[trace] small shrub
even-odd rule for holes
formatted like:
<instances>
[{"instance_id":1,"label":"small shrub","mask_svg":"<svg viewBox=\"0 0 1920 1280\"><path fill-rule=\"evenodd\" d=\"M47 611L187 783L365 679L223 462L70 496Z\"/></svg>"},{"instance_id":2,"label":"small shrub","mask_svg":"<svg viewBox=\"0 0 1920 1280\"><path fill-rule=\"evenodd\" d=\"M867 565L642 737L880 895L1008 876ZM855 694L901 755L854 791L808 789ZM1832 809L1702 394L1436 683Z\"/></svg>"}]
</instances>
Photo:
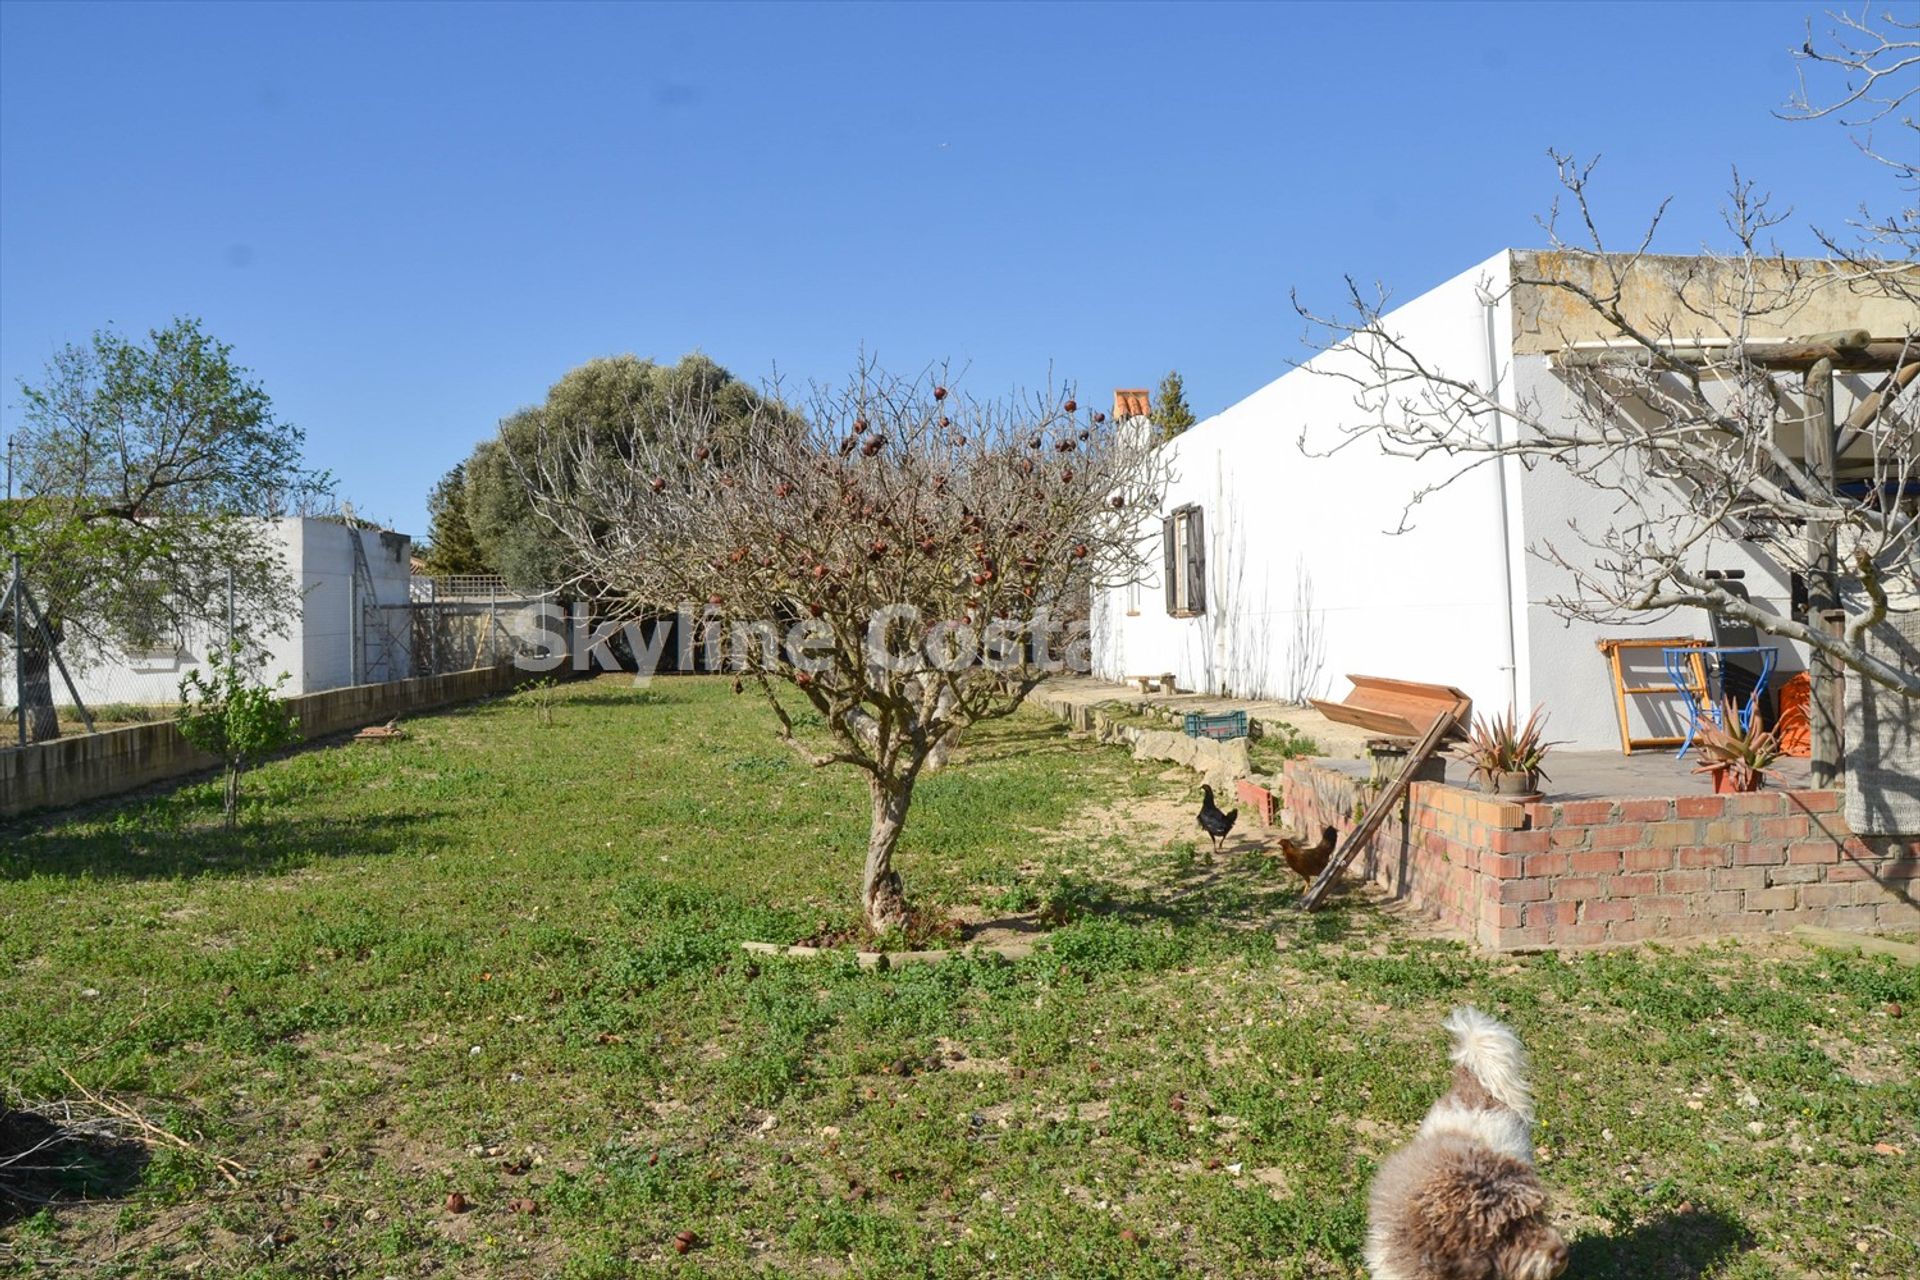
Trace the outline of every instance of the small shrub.
<instances>
[{"instance_id":1,"label":"small shrub","mask_svg":"<svg viewBox=\"0 0 1920 1280\"><path fill-rule=\"evenodd\" d=\"M299 741L298 723L277 691L289 677L283 672L271 687L255 683L240 665L241 647L236 643L224 654L210 658L207 675L190 670L180 683L180 706L177 722L184 737L193 745L222 759L225 765L223 812L226 826L231 829L236 822L241 777L245 770L267 755Z\"/></svg>"}]
</instances>

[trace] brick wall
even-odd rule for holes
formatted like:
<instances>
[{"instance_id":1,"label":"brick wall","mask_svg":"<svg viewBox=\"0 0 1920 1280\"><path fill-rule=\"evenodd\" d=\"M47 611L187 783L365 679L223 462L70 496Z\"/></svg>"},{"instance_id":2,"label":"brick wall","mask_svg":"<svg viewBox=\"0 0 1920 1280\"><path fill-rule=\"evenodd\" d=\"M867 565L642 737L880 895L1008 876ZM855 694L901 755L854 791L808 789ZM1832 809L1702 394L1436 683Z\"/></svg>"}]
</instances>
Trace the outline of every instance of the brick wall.
<instances>
[{"instance_id":1,"label":"brick wall","mask_svg":"<svg viewBox=\"0 0 1920 1280\"><path fill-rule=\"evenodd\" d=\"M1436 783L1415 783L1401 812L1384 823L1355 867L1394 895L1436 912L1441 920L1491 949L1572 948L1672 937L1778 930L1804 925L1863 930L1920 928L1920 838L1854 836L1846 827L1838 791L1764 791L1745 795L1610 799L1519 804ZM1282 782L1283 802L1295 831L1352 827L1369 790L1363 780L1309 761L1288 761Z\"/></svg>"}]
</instances>

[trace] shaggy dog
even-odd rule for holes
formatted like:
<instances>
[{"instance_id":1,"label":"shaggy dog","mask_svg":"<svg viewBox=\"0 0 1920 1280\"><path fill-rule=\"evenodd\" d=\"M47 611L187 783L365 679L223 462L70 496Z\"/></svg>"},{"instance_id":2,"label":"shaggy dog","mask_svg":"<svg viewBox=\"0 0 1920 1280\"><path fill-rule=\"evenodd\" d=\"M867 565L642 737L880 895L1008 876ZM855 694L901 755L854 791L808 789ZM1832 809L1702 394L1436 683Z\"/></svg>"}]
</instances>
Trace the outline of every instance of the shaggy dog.
<instances>
[{"instance_id":1,"label":"shaggy dog","mask_svg":"<svg viewBox=\"0 0 1920 1280\"><path fill-rule=\"evenodd\" d=\"M1512 1030L1472 1007L1455 1008L1443 1025L1454 1041L1450 1057L1456 1066L1450 1090L1432 1106L1413 1141L1384 1162L1371 1188L1365 1259L1373 1280L1551 1280L1565 1269L1569 1254L1563 1238L1542 1216L1548 1197L1533 1168L1532 1105L1525 1052Z\"/></svg>"}]
</instances>

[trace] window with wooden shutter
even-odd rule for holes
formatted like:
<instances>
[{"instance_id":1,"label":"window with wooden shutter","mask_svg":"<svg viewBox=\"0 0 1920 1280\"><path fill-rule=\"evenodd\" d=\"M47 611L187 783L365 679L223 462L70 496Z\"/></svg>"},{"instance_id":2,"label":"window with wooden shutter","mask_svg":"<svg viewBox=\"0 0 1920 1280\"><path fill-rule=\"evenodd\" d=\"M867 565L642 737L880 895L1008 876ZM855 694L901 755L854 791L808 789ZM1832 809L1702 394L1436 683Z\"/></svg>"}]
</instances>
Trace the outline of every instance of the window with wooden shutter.
<instances>
[{"instance_id":1,"label":"window with wooden shutter","mask_svg":"<svg viewBox=\"0 0 1920 1280\"><path fill-rule=\"evenodd\" d=\"M1189 505L1177 509L1163 520L1163 576L1168 614L1178 617L1190 617L1204 612L1206 607L1205 575L1206 571L1203 515L1199 506Z\"/></svg>"},{"instance_id":2,"label":"window with wooden shutter","mask_svg":"<svg viewBox=\"0 0 1920 1280\"><path fill-rule=\"evenodd\" d=\"M1171 616L1180 613L1180 600L1177 567L1180 561L1176 543L1176 516L1170 515L1163 519L1163 583L1166 610Z\"/></svg>"}]
</instances>

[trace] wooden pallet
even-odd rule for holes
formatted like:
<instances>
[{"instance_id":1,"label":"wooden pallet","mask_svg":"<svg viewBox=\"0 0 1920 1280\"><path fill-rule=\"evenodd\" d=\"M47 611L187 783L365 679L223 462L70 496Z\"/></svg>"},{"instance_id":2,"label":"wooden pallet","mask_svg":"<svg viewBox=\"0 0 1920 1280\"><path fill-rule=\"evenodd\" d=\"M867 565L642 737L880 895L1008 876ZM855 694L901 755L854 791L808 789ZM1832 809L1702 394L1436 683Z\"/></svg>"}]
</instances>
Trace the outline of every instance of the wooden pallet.
<instances>
[{"instance_id":1,"label":"wooden pallet","mask_svg":"<svg viewBox=\"0 0 1920 1280\"><path fill-rule=\"evenodd\" d=\"M1670 683L1634 686L1627 684L1621 654L1632 651L1703 647L1709 643L1696 637L1603 637L1595 643L1608 660L1614 688L1623 754L1630 755L1637 749L1677 747L1686 740L1681 736L1632 737L1628 697L1671 695L1691 692L1704 706L1708 689L1704 663L1699 655L1692 655L1689 666L1693 681L1686 687Z\"/></svg>"}]
</instances>

